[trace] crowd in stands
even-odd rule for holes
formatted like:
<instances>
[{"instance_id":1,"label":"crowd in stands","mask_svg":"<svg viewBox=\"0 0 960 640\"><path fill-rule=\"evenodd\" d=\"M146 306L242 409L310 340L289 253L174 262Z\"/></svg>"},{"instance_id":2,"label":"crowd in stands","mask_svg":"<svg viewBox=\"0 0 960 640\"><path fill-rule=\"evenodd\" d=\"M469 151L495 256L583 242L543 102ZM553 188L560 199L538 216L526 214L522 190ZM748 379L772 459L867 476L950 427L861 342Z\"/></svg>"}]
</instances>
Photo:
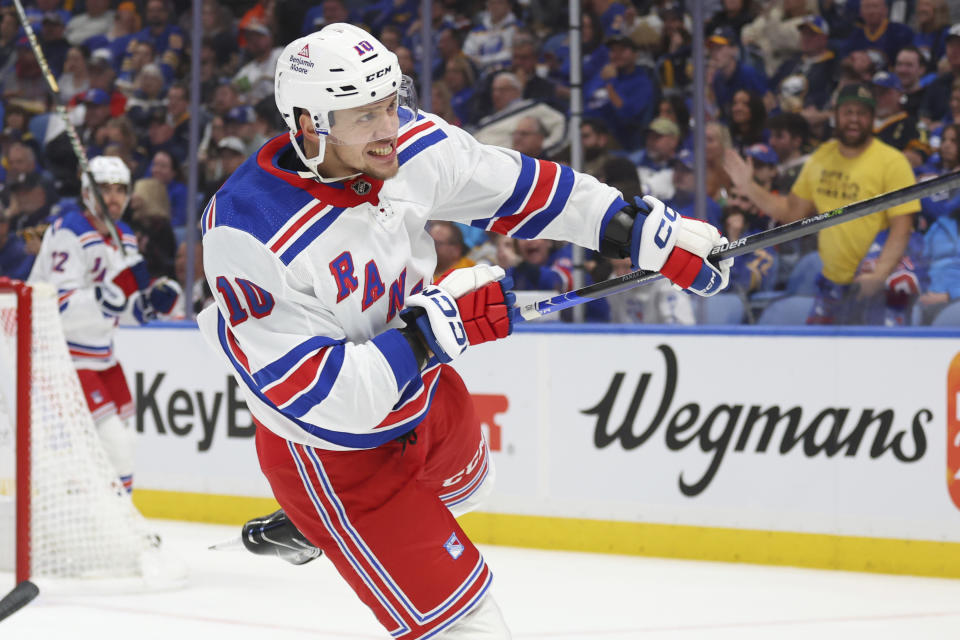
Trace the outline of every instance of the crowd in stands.
<instances>
[{"instance_id":1,"label":"crowd in stands","mask_svg":"<svg viewBox=\"0 0 960 640\"><path fill-rule=\"evenodd\" d=\"M883 174L874 187L887 190L956 170L960 164L960 3L944 0L701 0L705 14L707 121L692 121L693 69L691 0L583 0L582 26L583 121L580 127L584 172L621 190L625 198L653 194L687 217L696 215L693 147L700 125L706 138L706 219L733 240L817 211L820 203L874 196L857 176ZM189 0L24 0L28 15L89 157L117 155L129 166L135 183L125 220L132 224L152 274L184 279L188 212L196 214L238 166L272 136L287 132L273 102L274 67L283 44L331 22L363 25L398 55L402 70L419 84L424 53L421 20L431 20L431 110L486 143L511 148L535 158L570 164L570 48L566 0L433 0L431 16L421 16L419 0L202 0L200 113L190 113L191 4ZM737 259L729 292L701 302L661 282L587 305L586 320L685 324L771 322L907 325L929 323L960 296L960 190L941 193L884 214L849 238L805 238ZM45 225L79 206L78 164L11 1L0 0L0 275L26 279ZM520 289L563 292L573 287L571 247L547 240L502 237L471 226L437 222L427 229L437 243L438 272L483 261L503 265ZM626 273L631 265L587 253L583 267L587 284ZM200 124L198 199L188 199L186 173L191 118ZM196 311L209 302L198 245L191 305ZM777 303L800 296L806 301L776 314Z\"/></svg>"}]
</instances>

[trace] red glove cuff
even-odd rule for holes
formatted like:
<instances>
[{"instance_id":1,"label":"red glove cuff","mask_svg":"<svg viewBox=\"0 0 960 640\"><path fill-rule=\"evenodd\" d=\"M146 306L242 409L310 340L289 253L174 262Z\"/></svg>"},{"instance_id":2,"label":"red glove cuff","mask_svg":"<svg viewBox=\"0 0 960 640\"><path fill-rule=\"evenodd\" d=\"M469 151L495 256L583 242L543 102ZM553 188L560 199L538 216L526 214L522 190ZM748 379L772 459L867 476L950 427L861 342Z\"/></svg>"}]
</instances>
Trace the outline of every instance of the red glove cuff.
<instances>
[{"instance_id":1,"label":"red glove cuff","mask_svg":"<svg viewBox=\"0 0 960 640\"><path fill-rule=\"evenodd\" d=\"M685 289L691 286L698 275L703 264L702 258L690 252L680 248L674 248L670 254L666 262L660 270L661 274L675 284Z\"/></svg>"}]
</instances>

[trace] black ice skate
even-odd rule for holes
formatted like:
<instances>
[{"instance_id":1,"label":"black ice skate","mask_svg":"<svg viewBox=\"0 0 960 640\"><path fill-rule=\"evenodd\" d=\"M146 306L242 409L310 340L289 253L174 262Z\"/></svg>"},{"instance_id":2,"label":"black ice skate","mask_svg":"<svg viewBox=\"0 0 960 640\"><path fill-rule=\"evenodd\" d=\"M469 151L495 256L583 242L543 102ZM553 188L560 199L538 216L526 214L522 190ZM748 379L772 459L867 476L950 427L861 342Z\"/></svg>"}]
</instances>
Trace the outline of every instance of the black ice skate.
<instances>
[{"instance_id":1,"label":"black ice skate","mask_svg":"<svg viewBox=\"0 0 960 640\"><path fill-rule=\"evenodd\" d=\"M252 519L243 525L241 535L242 544L251 552L260 555L274 555L294 565L300 565L308 563L321 555L322 551L310 543L288 518L282 509L268 515Z\"/></svg>"}]
</instances>

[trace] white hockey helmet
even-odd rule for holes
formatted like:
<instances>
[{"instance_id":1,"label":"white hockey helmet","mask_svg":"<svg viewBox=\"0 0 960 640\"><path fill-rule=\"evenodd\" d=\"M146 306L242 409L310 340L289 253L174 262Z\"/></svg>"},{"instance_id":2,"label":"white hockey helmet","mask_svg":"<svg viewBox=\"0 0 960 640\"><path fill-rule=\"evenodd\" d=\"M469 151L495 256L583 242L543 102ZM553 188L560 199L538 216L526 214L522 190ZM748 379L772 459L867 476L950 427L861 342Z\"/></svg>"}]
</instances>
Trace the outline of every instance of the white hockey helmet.
<instances>
[{"instance_id":1,"label":"white hockey helmet","mask_svg":"<svg viewBox=\"0 0 960 640\"><path fill-rule=\"evenodd\" d=\"M90 160L88 164L91 173L97 184L121 184L127 187L127 199L124 205L124 210L131 196L131 173L126 164L118 157L101 155ZM81 177L82 195L83 202L89 211L97 211L99 208L96 197L91 188L88 173L84 172Z\"/></svg>"},{"instance_id":2,"label":"white hockey helmet","mask_svg":"<svg viewBox=\"0 0 960 640\"><path fill-rule=\"evenodd\" d=\"M278 60L275 78L275 102L288 128L297 153L309 170L318 175L317 166L323 160L326 144L363 144L395 135L401 122L416 116L416 94L412 80L401 73L397 56L366 31L349 24L333 23L316 32L293 41L284 48ZM397 97L398 117L369 119L363 122L336 123L335 112L359 107ZM308 159L295 138L300 127L295 114L296 107L305 110L311 115L314 128L320 139L318 154Z\"/></svg>"}]
</instances>

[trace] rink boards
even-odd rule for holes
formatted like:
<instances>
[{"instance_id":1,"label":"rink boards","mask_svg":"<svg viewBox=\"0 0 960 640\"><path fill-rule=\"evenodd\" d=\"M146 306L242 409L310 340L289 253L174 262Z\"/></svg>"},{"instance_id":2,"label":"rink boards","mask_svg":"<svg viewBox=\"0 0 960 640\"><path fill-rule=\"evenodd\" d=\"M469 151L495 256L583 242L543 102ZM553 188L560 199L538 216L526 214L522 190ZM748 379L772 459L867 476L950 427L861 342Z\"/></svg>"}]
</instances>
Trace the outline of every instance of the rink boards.
<instances>
[{"instance_id":1,"label":"rink boards","mask_svg":"<svg viewBox=\"0 0 960 640\"><path fill-rule=\"evenodd\" d=\"M573 331L566 325L523 326L508 340L468 350L457 366L473 395L478 419L486 428L496 468L496 489L482 512L463 517L464 526L477 541L511 545L960 577L960 333L930 330L766 330L754 327L667 329L601 326ZM137 404L137 460L135 501L148 516L236 523L275 507L255 458L250 417L230 374L206 347L195 327L185 326L121 330L117 348Z\"/></svg>"}]
</instances>

